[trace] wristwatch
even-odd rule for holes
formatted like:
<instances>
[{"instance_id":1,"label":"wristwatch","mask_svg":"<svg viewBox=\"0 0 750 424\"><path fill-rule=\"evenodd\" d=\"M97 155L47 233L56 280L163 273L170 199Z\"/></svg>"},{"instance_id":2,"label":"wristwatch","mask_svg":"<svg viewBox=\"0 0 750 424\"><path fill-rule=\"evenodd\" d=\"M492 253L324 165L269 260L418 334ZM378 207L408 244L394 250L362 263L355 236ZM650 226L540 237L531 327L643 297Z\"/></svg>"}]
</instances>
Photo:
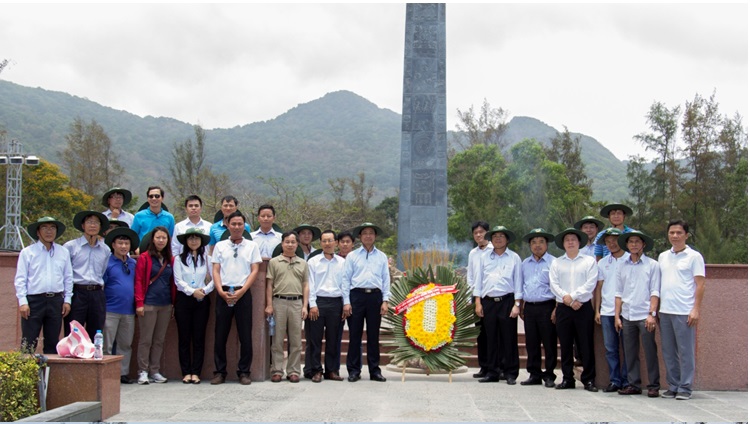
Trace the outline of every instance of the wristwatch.
<instances>
[{"instance_id":1,"label":"wristwatch","mask_svg":"<svg viewBox=\"0 0 750 424\"><path fill-rule=\"evenodd\" d=\"M652 317L656 317L657 316L657 312L656 311L652 311L651 313L650 311L650 314Z\"/></svg>"},{"instance_id":2,"label":"wristwatch","mask_svg":"<svg viewBox=\"0 0 750 424\"><path fill-rule=\"evenodd\" d=\"M515 305L516 307L520 307L520 303L519 301L515 301Z\"/></svg>"}]
</instances>

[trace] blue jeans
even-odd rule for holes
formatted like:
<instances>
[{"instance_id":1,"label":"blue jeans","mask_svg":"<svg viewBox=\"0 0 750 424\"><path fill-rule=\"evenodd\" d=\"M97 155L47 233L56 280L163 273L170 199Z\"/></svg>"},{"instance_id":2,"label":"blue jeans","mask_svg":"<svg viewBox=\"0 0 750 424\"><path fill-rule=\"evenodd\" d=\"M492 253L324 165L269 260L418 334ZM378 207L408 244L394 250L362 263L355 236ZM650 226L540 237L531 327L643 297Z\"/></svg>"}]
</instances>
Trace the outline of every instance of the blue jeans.
<instances>
[{"instance_id":1,"label":"blue jeans","mask_svg":"<svg viewBox=\"0 0 750 424\"><path fill-rule=\"evenodd\" d=\"M624 346L621 332L619 333L615 330L614 321L614 316L607 316L601 315L600 317L603 336L606 353L606 358L609 370L609 377L610 383L620 387L624 387L628 385L627 376L627 369L623 351L623 357L621 361L620 356L620 347Z\"/></svg>"}]
</instances>

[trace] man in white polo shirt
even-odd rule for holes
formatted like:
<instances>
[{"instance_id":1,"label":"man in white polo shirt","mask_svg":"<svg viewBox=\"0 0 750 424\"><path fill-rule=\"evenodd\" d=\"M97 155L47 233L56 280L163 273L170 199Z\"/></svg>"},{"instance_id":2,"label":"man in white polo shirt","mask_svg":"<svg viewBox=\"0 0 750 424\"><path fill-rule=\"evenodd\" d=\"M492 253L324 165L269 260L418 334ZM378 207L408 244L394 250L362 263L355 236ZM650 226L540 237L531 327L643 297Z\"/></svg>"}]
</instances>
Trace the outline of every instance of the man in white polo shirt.
<instances>
[{"instance_id":1,"label":"man in white polo shirt","mask_svg":"<svg viewBox=\"0 0 750 424\"><path fill-rule=\"evenodd\" d=\"M691 398L695 367L696 328L700 318L700 311L705 285L705 264L702 255L688 246L686 242L690 234L688 223L682 220L673 220L668 223L668 238L673 248L660 254L658 260L661 273L661 306L659 311L663 357L666 368L669 389L660 395L665 398L675 398L679 400L687 400Z\"/></svg>"}]
</instances>

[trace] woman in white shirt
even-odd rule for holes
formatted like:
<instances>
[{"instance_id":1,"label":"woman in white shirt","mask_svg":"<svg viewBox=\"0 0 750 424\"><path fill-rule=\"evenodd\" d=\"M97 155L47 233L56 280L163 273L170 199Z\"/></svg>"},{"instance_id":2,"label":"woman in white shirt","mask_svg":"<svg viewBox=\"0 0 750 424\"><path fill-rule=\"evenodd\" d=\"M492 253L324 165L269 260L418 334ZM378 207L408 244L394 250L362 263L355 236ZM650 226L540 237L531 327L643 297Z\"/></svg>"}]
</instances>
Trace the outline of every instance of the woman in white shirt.
<instances>
[{"instance_id":1,"label":"woman in white shirt","mask_svg":"<svg viewBox=\"0 0 750 424\"><path fill-rule=\"evenodd\" d=\"M177 289L175 304L175 315L178 331L178 344L179 360L184 384L199 384L204 358L205 336L210 310L210 300L207 296L213 289L214 285L211 275L206 247L211 237L197 228L190 228L183 234L177 236L178 241L185 247L182 252L174 262L174 278Z\"/></svg>"}]
</instances>

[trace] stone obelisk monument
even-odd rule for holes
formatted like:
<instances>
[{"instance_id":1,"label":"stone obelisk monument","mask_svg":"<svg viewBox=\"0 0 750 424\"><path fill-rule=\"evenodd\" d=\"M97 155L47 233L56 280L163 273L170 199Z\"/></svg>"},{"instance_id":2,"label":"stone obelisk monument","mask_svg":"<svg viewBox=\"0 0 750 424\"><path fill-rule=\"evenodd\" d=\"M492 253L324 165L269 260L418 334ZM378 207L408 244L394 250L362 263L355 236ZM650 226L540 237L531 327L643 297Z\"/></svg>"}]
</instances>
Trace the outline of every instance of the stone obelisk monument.
<instances>
[{"instance_id":1,"label":"stone obelisk monument","mask_svg":"<svg viewBox=\"0 0 750 424\"><path fill-rule=\"evenodd\" d=\"M404 65L400 188L398 228L398 249L401 253L413 248L447 248L447 146L446 123L446 45L445 4L407 4L406 13ZM403 265L399 254L399 266Z\"/></svg>"}]
</instances>

